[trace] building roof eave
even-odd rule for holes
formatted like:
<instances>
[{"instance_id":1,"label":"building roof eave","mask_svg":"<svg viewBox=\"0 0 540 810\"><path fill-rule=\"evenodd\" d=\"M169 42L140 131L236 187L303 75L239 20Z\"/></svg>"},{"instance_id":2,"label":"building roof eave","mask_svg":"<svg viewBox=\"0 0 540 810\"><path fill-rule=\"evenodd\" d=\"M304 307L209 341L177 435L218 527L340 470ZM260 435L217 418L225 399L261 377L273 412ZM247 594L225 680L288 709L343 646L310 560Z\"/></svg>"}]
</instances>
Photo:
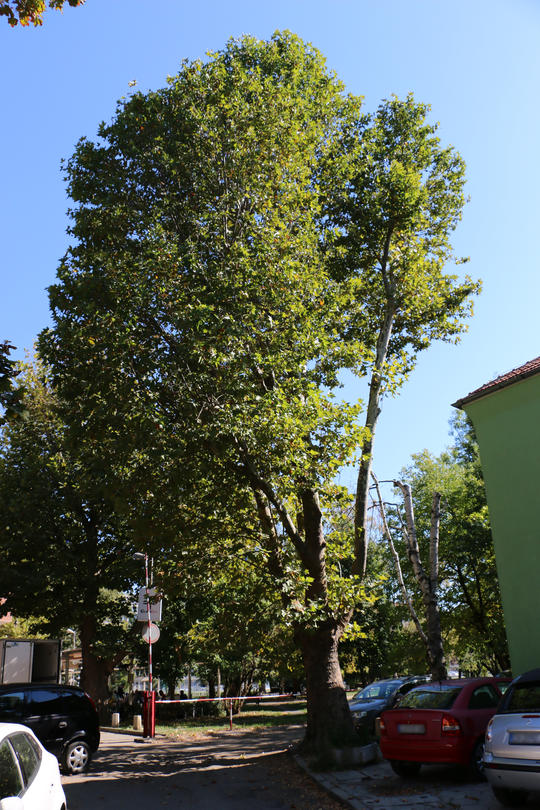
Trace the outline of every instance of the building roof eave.
<instances>
[{"instance_id":1,"label":"building roof eave","mask_svg":"<svg viewBox=\"0 0 540 810\"><path fill-rule=\"evenodd\" d=\"M455 407L463 410L465 405L523 380L540 373L540 356L511 371L501 375L494 380L485 384L452 404Z\"/></svg>"}]
</instances>

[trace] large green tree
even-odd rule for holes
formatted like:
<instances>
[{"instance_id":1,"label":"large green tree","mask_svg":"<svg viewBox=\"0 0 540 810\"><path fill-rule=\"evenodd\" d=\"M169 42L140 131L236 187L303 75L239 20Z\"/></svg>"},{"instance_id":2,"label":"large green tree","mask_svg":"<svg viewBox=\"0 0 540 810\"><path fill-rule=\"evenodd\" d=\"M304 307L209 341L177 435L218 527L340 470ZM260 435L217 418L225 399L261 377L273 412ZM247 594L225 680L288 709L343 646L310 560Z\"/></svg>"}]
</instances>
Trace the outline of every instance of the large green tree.
<instances>
[{"instance_id":1,"label":"large green tree","mask_svg":"<svg viewBox=\"0 0 540 810\"><path fill-rule=\"evenodd\" d=\"M183 499L194 474L212 482L214 491L247 490L261 518L263 543L278 584L287 579L285 544L293 550L303 577L295 632L305 658L311 712L307 735L311 742L351 735L352 727L338 664L337 645L347 621L330 605L321 495L331 474L345 461L358 439L353 408L334 401L324 387L331 388L350 348L340 341L341 289L326 275L319 249L316 216L319 193L313 177L319 153L330 147L345 103L340 83L326 72L321 55L289 34L278 34L268 44L245 37L203 63L186 63L163 91L135 95L120 106L112 124L100 128L100 142L81 141L66 168L73 201L73 245L59 271L59 284L51 289L54 329L41 336L41 348L54 367L55 382L69 403L74 435L87 442L97 436L105 453L110 445L125 454L141 440L153 448L161 430L180 461L185 480L176 488Z\"/></svg>"},{"instance_id":2,"label":"large green tree","mask_svg":"<svg viewBox=\"0 0 540 810\"><path fill-rule=\"evenodd\" d=\"M361 179L352 181L369 156L376 125L364 127L357 99L345 96L339 81L326 70L322 56L290 33L278 33L267 43L245 36L203 62L186 62L164 90L135 95L120 105L111 124L101 126L97 143L83 139L66 167L72 208L72 243L50 292L54 326L42 335L40 349L53 367L55 384L68 405L72 439L90 448L95 441L116 472L107 484L112 495L129 509L148 513L147 536L159 540L159 528L182 527L182 544L202 519L198 491L206 494L206 519L234 522L231 506L247 496L259 519L258 540L289 617L304 660L308 697L307 744L318 748L351 735L352 727L338 661L338 644L361 593L353 574L340 561L351 558L351 547L326 531L325 516L341 496L330 480L359 444L368 457L367 432L357 425L358 409L334 397L343 367L363 373L373 362L379 327L381 273L350 260L339 270L337 257L355 250L350 237L337 245L345 226L329 225L334 209L325 202L334 181L360 198ZM471 285L456 286L426 250L413 267L433 265L435 304L419 298L424 332L414 332L416 343L456 331ZM393 297L391 320L413 318L415 286L429 287L424 275L410 271L415 249L409 246L410 259L399 273L395 258L390 270L410 294ZM403 366L403 346L384 359L385 379L395 380ZM406 253L404 236L391 254ZM414 219L413 199L408 202L409 219ZM362 183L372 182L366 168Z\"/></svg>"}]
</instances>

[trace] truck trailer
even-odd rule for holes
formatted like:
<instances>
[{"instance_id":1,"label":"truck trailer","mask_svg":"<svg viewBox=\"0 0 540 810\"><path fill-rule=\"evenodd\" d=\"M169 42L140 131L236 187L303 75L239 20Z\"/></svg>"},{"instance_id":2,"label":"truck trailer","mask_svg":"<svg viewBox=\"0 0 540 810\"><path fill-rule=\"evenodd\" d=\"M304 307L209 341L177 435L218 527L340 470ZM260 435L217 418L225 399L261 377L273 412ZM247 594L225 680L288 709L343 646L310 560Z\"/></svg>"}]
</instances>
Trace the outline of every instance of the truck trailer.
<instances>
[{"instance_id":1,"label":"truck trailer","mask_svg":"<svg viewBox=\"0 0 540 810\"><path fill-rule=\"evenodd\" d=\"M9 683L37 683L50 684L59 683L60 679L61 653L61 640L37 639L10 639L0 639L0 684Z\"/></svg>"}]
</instances>

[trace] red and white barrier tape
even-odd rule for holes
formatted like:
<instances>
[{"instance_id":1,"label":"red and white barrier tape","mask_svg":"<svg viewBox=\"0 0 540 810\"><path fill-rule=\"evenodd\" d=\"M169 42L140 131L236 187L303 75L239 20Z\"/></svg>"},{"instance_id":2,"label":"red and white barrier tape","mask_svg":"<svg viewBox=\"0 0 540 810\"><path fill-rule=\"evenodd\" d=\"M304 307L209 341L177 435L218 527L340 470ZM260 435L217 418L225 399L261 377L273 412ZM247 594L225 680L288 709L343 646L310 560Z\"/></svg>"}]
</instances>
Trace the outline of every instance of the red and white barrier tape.
<instances>
[{"instance_id":1,"label":"red and white barrier tape","mask_svg":"<svg viewBox=\"0 0 540 810\"><path fill-rule=\"evenodd\" d=\"M225 696L213 698L162 699L156 699L155 704L182 703L191 703L206 702L244 700L258 700L282 698L291 698L295 697L294 693L289 693L285 694L270 694L251 696Z\"/></svg>"}]
</instances>

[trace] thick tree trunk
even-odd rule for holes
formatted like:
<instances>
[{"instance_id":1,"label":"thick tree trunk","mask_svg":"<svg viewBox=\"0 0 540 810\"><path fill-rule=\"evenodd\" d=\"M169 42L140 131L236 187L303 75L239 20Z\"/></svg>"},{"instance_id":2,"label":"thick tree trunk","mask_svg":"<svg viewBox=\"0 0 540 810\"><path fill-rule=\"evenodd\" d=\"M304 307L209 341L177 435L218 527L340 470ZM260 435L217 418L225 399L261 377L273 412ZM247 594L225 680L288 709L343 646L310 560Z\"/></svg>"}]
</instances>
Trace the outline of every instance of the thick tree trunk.
<instances>
[{"instance_id":1,"label":"thick tree trunk","mask_svg":"<svg viewBox=\"0 0 540 810\"><path fill-rule=\"evenodd\" d=\"M120 653L112 658L104 658L95 654L92 647L95 636L95 620L93 616L88 616L83 619L80 630L82 661L82 666L80 682L81 687L90 695L100 710L107 703L109 696L108 680L115 667L125 657L125 653Z\"/></svg>"},{"instance_id":2,"label":"thick tree trunk","mask_svg":"<svg viewBox=\"0 0 540 810\"><path fill-rule=\"evenodd\" d=\"M282 525L293 545L303 569L311 578L304 595L305 612L311 626L307 627L298 622L295 631L295 640L302 653L307 687L308 719L305 739L303 743L304 750L328 757L330 747L349 743L355 739L353 723L347 700L338 659L338 647L339 639L348 622L349 615L333 618L328 602L328 585L326 567L326 545L322 512L316 489L306 488L301 494L301 511L296 525L285 507L267 482L260 477L246 453L242 459L255 495L261 527L271 553L269 557L269 569L276 578L284 580L285 576L270 507L275 509ZM285 602L290 602L291 596L287 595ZM298 611L303 607L298 599Z\"/></svg>"},{"instance_id":3,"label":"thick tree trunk","mask_svg":"<svg viewBox=\"0 0 540 810\"><path fill-rule=\"evenodd\" d=\"M304 751L325 754L332 745L337 747L354 741L355 733L343 682L338 657L338 644L341 631L336 625L327 625L312 629L296 628L295 639L302 652L306 677L307 695L307 725L305 738L302 744Z\"/></svg>"}]
</instances>

